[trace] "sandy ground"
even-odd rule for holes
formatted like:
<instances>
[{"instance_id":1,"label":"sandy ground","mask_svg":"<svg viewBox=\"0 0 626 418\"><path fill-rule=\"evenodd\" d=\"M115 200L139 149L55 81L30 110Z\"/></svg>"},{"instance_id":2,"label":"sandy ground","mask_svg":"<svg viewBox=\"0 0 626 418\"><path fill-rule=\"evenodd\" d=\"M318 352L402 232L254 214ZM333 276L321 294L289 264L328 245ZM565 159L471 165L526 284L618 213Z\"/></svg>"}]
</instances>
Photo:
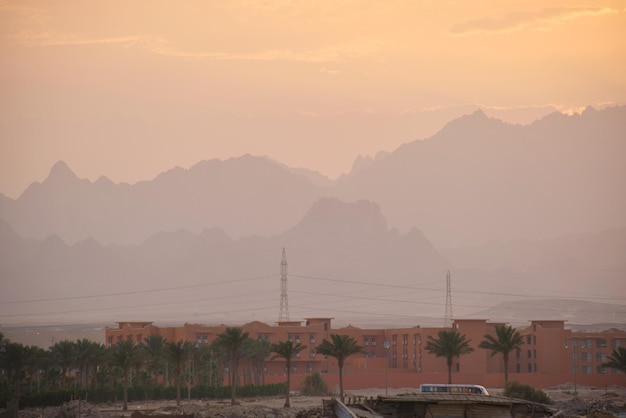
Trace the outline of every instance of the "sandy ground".
<instances>
[{"instance_id":1,"label":"sandy ground","mask_svg":"<svg viewBox=\"0 0 626 418\"><path fill-rule=\"evenodd\" d=\"M579 399L589 402L600 401L608 398L626 402L626 386L612 386L607 388L578 387L577 390ZM386 396L386 392L391 396L405 394L416 393L418 388L404 388L396 389L390 388L386 391L383 387L358 390L349 390L345 392L345 397L369 397ZM281 397L253 398L238 398L238 402L243 406L259 406L271 408L280 408L284 406L285 398ZM300 396L294 393L290 398L292 408L309 408L322 406L322 399L328 399L333 396L321 397ZM567 402L574 399L573 388L565 387L545 389L544 391L556 402ZM175 406L175 401L161 402L139 402L130 404L129 410L152 410L168 406ZM182 399L182 405L192 405L196 407L205 406L230 406L230 400L203 401ZM492 388L488 389L492 395L497 396L502 394L502 388ZM100 410L111 410L113 405L98 405Z\"/></svg>"},{"instance_id":2,"label":"sandy ground","mask_svg":"<svg viewBox=\"0 0 626 418\"><path fill-rule=\"evenodd\" d=\"M176 407L176 401L131 402L127 411L122 411L122 403L93 405L83 402L78 414L78 401L74 401L61 407L50 407L42 409L29 409L20 411L19 418L68 418L72 417L95 418L129 417L134 411L140 411L146 414L172 415L181 414L191 414L198 418L301 418L320 417L322 412L322 401L331 397L310 397L294 394L291 398L291 408L284 408L284 397L251 398L240 398L238 406L230 406L230 400L183 400L180 407ZM590 416L587 411L601 411L607 403L607 399L621 411L626 411L626 387L593 388L585 387L578 387L578 398L574 398L573 388L561 387L544 390L556 403L557 408L566 411L561 417L571 417ZM346 391L346 397L370 397L385 396L386 391L389 396L414 393L416 388L388 389L373 388L373 389ZM489 389L495 397L502 392L498 389Z\"/></svg>"}]
</instances>

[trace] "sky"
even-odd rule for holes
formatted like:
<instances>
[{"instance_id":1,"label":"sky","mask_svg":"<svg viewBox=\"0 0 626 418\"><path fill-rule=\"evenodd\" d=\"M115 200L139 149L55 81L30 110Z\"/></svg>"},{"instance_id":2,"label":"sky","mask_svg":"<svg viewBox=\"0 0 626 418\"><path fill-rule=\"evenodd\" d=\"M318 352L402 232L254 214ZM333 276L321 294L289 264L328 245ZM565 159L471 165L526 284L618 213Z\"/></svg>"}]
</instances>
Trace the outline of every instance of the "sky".
<instances>
[{"instance_id":1,"label":"sky","mask_svg":"<svg viewBox=\"0 0 626 418\"><path fill-rule=\"evenodd\" d=\"M243 154L264 155L294 167L310 168L332 178L349 171L356 156L395 150L400 144L430 137L448 121L481 106L488 115L524 125L552 111L578 112L590 105L596 108L626 104L626 4L621 0L530 0L523 2L508 0L357 0L109 1L0 1L0 193L16 199L32 181L43 181L54 163L63 159L79 177L94 180L103 175L115 182L135 183L177 166L188 168L201 160L234 158Z\"/></svg>"}]
</instances>

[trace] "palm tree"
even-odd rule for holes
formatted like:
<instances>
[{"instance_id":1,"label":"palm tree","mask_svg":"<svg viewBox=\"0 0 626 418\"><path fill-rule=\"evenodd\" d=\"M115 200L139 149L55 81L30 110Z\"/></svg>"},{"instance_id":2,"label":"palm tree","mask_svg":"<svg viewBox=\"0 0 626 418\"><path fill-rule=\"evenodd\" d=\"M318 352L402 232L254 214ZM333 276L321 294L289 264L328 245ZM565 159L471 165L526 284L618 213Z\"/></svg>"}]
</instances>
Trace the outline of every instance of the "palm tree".
<instances>
[{"instance_id":1,"label":"palm tree","mask_svg":"<svg viewBox=\"0 0 626 418\"><path fill-rule=\"evenodd\" d=\"M180 341L178 343L172 342L165 342L165 354L166 358L174 363L174 375L177 392L177 406L180 406L181 398L181 378L183 367L189 356L191 351L191 343Z\"/></svg>"},{"instance_id":2,"label":"palm tree","mask_svg":"<svg viewBox=\"0 0 626 418\"><path fill-rule=\"evenodd\" d=\"M626 347L618 347L613 350L613 352L608 356L608 360L602 364L602 367L610 367L625 373L626 376Z\"/></svg>"},{"instance_id":3,"label":"palm tree","mask_svg":"<svg viewBox=\"0 0 626 418\"><path fill-rule=\"evenodd\" d=\"M39 390L40 378L40 373L41 367L44 363L45 351L44 349L36 346L31 345L26 347L26 349L24 361L25 365L25 369L29 378L29 393L34 393L34 384L37 383Z\"/></svg>"},{"instance_id":4,"label":"palm tree","mask_svg":"<svg viewBox=\"0 0 626 418\"><path fill-rule=\"evenodd\" d=\"M448 384L452 383L451 375L452 363L454 358L464 354L468 354L472 352L473 348L469 346L470 340L467 340L465 336L454 330L450 331L442 330L438 332L438 336L435 340L432 336L428 336L428 340L425 348L429 353L433 354L437 357L442 357L446 358L448 370Z\"/></svg>"},{"instance_id":5,"label":"palm tree","mask_svg":"<svg viewBox=\"0 0 626 418\"><path fill-rule=\"evenodd\" d=\"M244 332L242 328L231 327L227 327L223 333L219 334L214 342L215 348L223 353L228 360L229 368L229 379L231 387L231 405L236 405L236 387L238 379L238 364L241 357L241 349L248 338L248 332Z\"/></svg>"},{"instance_id":6,"label":"palm tree","mask_svg":"<svg viewBox=\"0 0 626 418\"><path fill-rule=\"evenodd\" d=\"M505 386L508 381L508 371L509 353L520 348L523 343L523 336L512 327L504 325L495 325L495 337L491 335L484 335L484 340L479 343L479 348L491 350L491 357L498 353L502 353L504 364L504 378Z\"/></svg>"},{"instance_id":7,"label":"palm tree","mask_svg":"<svg viewBox=\"0 0 626 418\"><path fill-rule=\"evenodd\" d=\"M4 347L3 366L7 372L8 383L10 388L13 381L15 382L15 394L17 399L19 400L21 393L21 376L28 359L28 347L19 343L7 342Z\"/></svg>"},{"instance_id":8,"label":"palm tree","mask_svg":"<svg viewBox=\"0 0 626 418\"><path fill-rule=\"evenodd\" d=\"M88 385L90 368L96 363L101 355L102 349L101 344L84 339L75 342L75 357L79 370L81 388L85 388Z\"/></svg>"},{"instance_id":9,"label":"palm tree","mask_svg":"<svg viewBox=\"0 0 626 418\"><path fill-rule=\"evenodd\" d=\"M271 353L269 341L262 339L257 340L250 338L248 338L242 347L242 358L246 363L246 370L244 374L244 380L245 384L259 385L264 384L264 362Z\"/></svg>"},{"instance_id":10,"label":"palm tree","mask_svg":"<svg viewBox=\"0 0 626 418\"><path fill-rule=\"evenodd\" d=\"M330 336L332 343L325 339L324 339L317 348L318 353L329 356L334 357L337 361L339 372L340 398L342 402L344 398L342 371L345 359L351 355L363 352L363 347L359 346L353 338L346 335L331 334Z\"/></svg>"},{"instance_id":11,"label":"palm tree","mask_svg":"<svg viewBox=\"0 0 626 418\"><path fill-rule=\"evenodd\" d=\"M153 334L148 337L144 340L145 344L145 347L148 359L148 370L152 375L156 382L162 366L162 362L164 354L166 339L160 335Z\"/></svg>"},{"instance_id":12,"label":"palm tree","mask_svg":"<svg viewBox=\"0 0 626 418\"><path fill-rule=\"evenodd\" d=\"M128 411L128 391L130 370L135 367L141 357L140 347L131 340L122 340L115 345L112 354L114 364L122 369L123 373L123 410Z\"/></svg>"},{"instance_id":13,"label":"palm tree","mask_svg":"<svg viewBox=\"0 0 626 418\"><path fill-rule=\"evenodd\" d=\"M292 344L294 343L290 340L287 341L282 341L276 344L272 344L270 348L271 352L276 353L272 358L273 359L280 357L285 359L286 363L287 381L287 389L286 398L284 406L286 408L290 407L290 386L291 364L292 357L306 348L308 348L300 343Z\"/></svg>"},{"instance_id":14,"label":"palm tree","mask_svg":"<svg viewBox=\"0 0 626 418\"><path fill-rule=\"evenodd\" d=\"M65 386L69 388L69 378L67 374L68 369L74 364L75 360L75 354L76 348L74 342L68 340L64 340L58 342L51 347L51 350L56 363L61 367L61 378L62 382L65 382Z\"/></svg>"}]
</instances>

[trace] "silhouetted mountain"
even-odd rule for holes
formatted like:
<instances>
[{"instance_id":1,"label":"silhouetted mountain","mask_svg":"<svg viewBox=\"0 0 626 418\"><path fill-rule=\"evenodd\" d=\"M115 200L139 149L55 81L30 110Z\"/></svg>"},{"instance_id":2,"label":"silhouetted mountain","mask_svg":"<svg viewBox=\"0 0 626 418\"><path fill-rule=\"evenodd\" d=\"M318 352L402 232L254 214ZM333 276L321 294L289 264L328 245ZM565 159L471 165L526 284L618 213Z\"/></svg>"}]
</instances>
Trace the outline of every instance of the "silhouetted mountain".
<instances>
[{"instance_id":1,"label":"silhouetted mountain","mask_svg":"<svg viewBox=\"0 0 626 418\"><path fill-rule=\"evenodd\" d=\"M224 161L214 160L201 162L186 170L178 167L161 174L152 180L129 185L124 183L116 185L103 176L93 183L77 178L64 162L56 163L44 183L34 183L16 200L6 198L0 201L0 215L22 236L42 239L51 234L57 234L70 244L91 237L103 243L138 243L157 232L185 228L196 233L208 227L218 227L237 237L254 234L271 235L284 230L293 225L319 196L321 190L302 175L295 174L268 159L246 155Z\"/></svg>"},{"instance_id":2,"label":"silhouetted mountain","mask_svg":"<svg viewBox=\"0 0 626 418\"><path fill-rule=\"evenodd\" d=\"M373 162L353 175L341 178L334 193L343 200L367 199L378 203L390 224L405 230L417 224L438 247L475 245L493 240L521 238L535 239L561 236L570 233L591 232L626 225L626 195L622 190L626 172L621 156L626 155L626 106L597 111L590 108L580 115L569 116L555 113L527 126L514 126L489 118L481 111L454 120L431 138L403 145L383 160Z\"/></svg>"},{"instance_id":3,"label":"silhouetted mountain","mask_svg":"<svg viewBox=\"0 0 626 418\"><path fill-rule=\"evenodd\" d=\"M217 229L206 229L197 235L183 229L173 232L159 232L138 245L102 245L90 238L68 246L57 235L50 235L25 254L2 260L0 271L9 282L2 299L25 302L0 307L3 317L10 311L17 322L32 319L52 322L61 318L100 319L117 320L121 317L186 320L199 313L205 316L205 321L246 319L249 313L265 314L264 321L275 317L280 286L280 265L282 248L286 247L290 268L290 290L293 303L292 311L299 317L320 315L318 310L337 309L339 303L354 306L352 298L358 293L372 307L374 300L384 294L392 281L395 286L420 285L446 269L446 262L418 230L403 235L388 229L384 218L375 204L364 201L349 204L326 198L315 203L297 225L283 234L268 238L256 236L234 239ZM414 316L415 304L409 299L383 311L386 316ZM0 246L21 247L15 243L30 241L20 238L4 224L0 224ZM394 293L412 293L403 288ZM50 300L42 305L41 299Z\"/></svg>"},{"instance_id":4,"label":"silhouetted mountain","mask_svg":"<svg viewBox=\"0 0 626 418\"><path fill-rule=\"evenodd\" d=\"M551 114L527 126L512 125L487 117L481 110L454 120L431 138L407 143L390 154L382 153L375 158L358 157L350 175L343 176L330 188L331 181L312 171L290 168L264 157L244 156L223 161L203 161L188 169L174 168L149 181L132 184L114 184L103 176L93 183L77 178L63 162L56 163L44 183L34 183L16 200L0 195L0 214L21 236L41 239L50 234L57 234L70 244L91 237L103 243L138 243L159 231L173 231L183 228L197 234L205 228L218 227L234 237L254 235L271 236L282 232L297 222L314 201L323 196L334 196L346 201L365 199L378 203L390 225L404 231L417 226L438 246L448 247L480 244L493 240L553 238L570 233L591 232L626 225L626 195L621 191L626 172L621 156L626 154L626 106L596 111L589 107L580 115Z\"/></svg>"},{"instance_id":5,"label":"silhouetted mountain","mask_svg":"<svg viewBox=\"0 0 626 418\"><path fill-rule=\"evenodd\" d=\"M539 240L521 240L501 242L494 242L481 246L439 250L449 261L459 281L460 289L471 289L471 285L484 290L482 295L474 296L480 305L494 297L507 298L531 297L538 298L548 295L558 295L569 298L617 301L624 298L623 278L626 274L626 261L624 257L626 246L626 228L608 230L593 234L574 234L555 239Z\"/></svg>"},{"instance_id":6,"label":"silhouetted mountain","mask_svg":"<svg viewBox=\"0 0 626 418\"><path fill-rule=\"evenodd\" d=\"M70 246L54 234L39 242L21 238L5 223L0 223L0 250L0 270L3 280L2 300L20 302L0 305L0 314L7 323L135 320L227 322L235 323L255 318L270 321L277 316L280 290L280 256L283 248L287 249L290 308L292 317L330 316L364 326L401 324L426 326L441 323L445 305L445 271L452 271L452 299L456 317L481 317L518 324L533 319L567 319L571 324L618 323L625 318L608 304L598 304L584 310L578 300L569 307L536 300L551 295L580 299L605 296L606 300L619 300L623 292L622 279L626 271L623 255L626 228L551 240L498 243L485 246L447 250L441 255L418 229L413 229L405 234L389 229L378 205L368 201L346 203L330 198L323 198L314 203L299 223L282 234L267 238L256 236L233 239L217 228L205 229L198 235L185 230L157 233L138 245L102 245L90 238Z\"/></svg>"}]
</instances>

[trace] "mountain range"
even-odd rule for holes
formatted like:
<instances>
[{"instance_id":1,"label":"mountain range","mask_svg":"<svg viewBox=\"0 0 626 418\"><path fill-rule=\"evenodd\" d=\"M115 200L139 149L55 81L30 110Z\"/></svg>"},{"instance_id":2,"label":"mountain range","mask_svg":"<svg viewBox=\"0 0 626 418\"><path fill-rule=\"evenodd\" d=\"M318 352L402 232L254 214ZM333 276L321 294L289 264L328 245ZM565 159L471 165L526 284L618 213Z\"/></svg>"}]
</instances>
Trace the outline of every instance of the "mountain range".
<instances>
[{"instance_id":1,"label":"mountain range","mask_svg":"<svg viewBox=\"0 0 626 418\"><path fill-rule=\"evenodd\" d=\"M440 321L444 311L446 271L452 271L455 314L469 315L500 302L555 297L606 302L625 300L626 250L626 195L622 192L626 169L621 158L626 154L626 107L596 111L590 108L580 115L553 114L527 126L510 125L476 112L453 121L431 138L410 142L391 153L381 153L375 158L358 157L351 173L333 181L308 170L291 168L269 159L247 155L227 160L202 161L188 169L176 167L147 182L114 184L103 176L94 182L78 178L64 162L56 163L45 181L31 185L17 200L0 195L0 275L2 282L0 320L5 323L105 320L196 320L207 323L276 318L279 302L279 264L285 247L289 268L289 299L292 317L330 316L372 323L407 323ZM606 318L593 316L594 321L614 322L616 315ZM590 323L578 314L576 323Z\"/></svg>"},{"instance_id":2,"label":"mountain range","mask_svg":"<svg viewBox=\"0 0 626 418\"><path fill-rule=\"evenodd\" d=\"M202 161L187 169L176 167L148 181L114 184L103 176L94 182L78 178L63 161L54 165L45 181L32 183L16 200L0 195L0 218L8 222L21 236L42 239L54 233L70 244L92 237L102 244L138 244L158 231L173 231L184 228L197 234L205 228L218 227L234 238L253 235L272 236L283 232L298 222L315 201L322 197L335 197L348 202L364 199L377 202L390 225L404 232L416 226L438 247L452 247L482 244L495 240L552 238L572 233L594 232L626 225L626 194L622 192L626 169L621 157L626 154L626 107L615 107L597 111L589 108L579 115L551 114L529 125L512 125L487 117L481 110L454 120L431 138L409 142L391 153L382 153L374 159L358 157L351 173L333 181L308 170L290 168L267 158L247 155L227 160Z\"/></svg>"}]
</instances>

